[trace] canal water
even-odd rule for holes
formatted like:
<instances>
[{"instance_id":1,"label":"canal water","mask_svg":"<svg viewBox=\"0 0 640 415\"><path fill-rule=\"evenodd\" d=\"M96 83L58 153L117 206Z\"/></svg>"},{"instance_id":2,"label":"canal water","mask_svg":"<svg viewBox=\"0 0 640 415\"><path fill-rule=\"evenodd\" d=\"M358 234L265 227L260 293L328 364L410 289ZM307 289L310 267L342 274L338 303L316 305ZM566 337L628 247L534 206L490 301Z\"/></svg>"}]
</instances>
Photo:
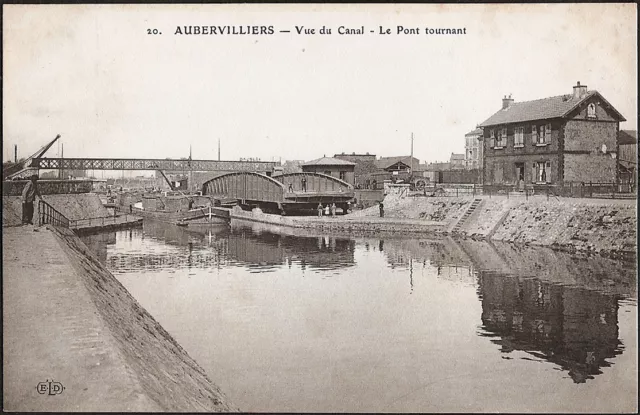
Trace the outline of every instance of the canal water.
<instances>
[{"instance_id":1,"label":"canal water","mask_svg":"<svg viewBox=\"0 0 640 415\"><path fill-rule=\"evenodd\" d=\"M471 411L532 412L614 412L637 411L637 297L635 265L601 258L587 260L545 249L445 238L356 237L306 233L259 224L237 223L194 230L145 220L144 228L84 237L84 241L119 280L207 372L212 379L242 411L403 412Z\"/></svg>"}]
</instances>

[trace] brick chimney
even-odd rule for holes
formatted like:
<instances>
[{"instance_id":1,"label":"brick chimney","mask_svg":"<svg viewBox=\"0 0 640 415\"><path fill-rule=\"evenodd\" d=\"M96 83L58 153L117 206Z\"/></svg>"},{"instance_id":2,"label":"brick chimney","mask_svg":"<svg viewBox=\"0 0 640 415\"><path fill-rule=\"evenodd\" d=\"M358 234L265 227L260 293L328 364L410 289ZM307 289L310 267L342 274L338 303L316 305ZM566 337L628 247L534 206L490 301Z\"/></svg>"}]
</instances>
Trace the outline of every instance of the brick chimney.
<instances>
[{"instance_id":1,"label":"brick chimney","mask_svg":"<svg viewBox=\"0 0 640 415\"><path fill-rule=\"evenodd\" d=\"M508 108L514 101L515 100L511 97L511 93L507 98L506 94L502 100L502 108L503 110Z\"/></svg>"},{"instance_id":2,"label":"brick chimney","mask_svg":"<svg viewBox=\"0 0 640 415\"><path fill-rule=\"evenodd\" d=\"M577 85L573 86L573 98L576 99L580 99L584 97L587 93L587 86L585 85L581 85L579 81L577 81Z\"/></svg>"}]
</instances>

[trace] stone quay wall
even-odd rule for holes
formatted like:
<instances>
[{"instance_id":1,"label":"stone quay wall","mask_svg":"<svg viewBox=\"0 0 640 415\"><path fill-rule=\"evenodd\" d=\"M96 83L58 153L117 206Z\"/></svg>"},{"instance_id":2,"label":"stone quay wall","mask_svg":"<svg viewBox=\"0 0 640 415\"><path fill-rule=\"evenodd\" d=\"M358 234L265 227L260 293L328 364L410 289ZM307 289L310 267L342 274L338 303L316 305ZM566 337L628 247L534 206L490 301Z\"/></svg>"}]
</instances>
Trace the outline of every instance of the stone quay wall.
<instances>
[{"instance_id":1,"label":"stone quay wall","mask_svg":"<svg viewBox=\"0 0 640 415\"><path fill-rule=\"evenodd\" d=\"M385 217L380 219L377 205L344 216L330 217L284 217L262 213L259 209L247 213L236 207L231 214L232 218L292 227L329 231L363 233L450 234L457 223L461 225L455 234L461 237L511 242L516 244L542 246L575 253L596 254L613 258L636 258L637 215L636 200L559 198L542 196L525 197L520 195L503 196L451 197L403 197L396 195L389 195L384 199ZM481 200L474 212L469 211L475 198Z\"/></svg>"}]
</instances>

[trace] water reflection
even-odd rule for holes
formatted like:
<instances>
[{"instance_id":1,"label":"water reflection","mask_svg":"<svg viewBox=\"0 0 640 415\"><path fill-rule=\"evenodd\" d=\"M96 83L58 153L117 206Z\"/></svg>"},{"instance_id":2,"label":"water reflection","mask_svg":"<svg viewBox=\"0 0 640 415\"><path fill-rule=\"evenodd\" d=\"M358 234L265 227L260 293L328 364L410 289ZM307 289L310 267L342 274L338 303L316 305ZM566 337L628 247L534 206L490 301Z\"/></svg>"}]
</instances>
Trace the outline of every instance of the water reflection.
<instances>
[{"instance_id":1,"label":"water reflection","mask_svg":"<svg viewBox=\"0 0 640 415\"><path fill-rule=\"evenodd\" d=\"M514 350L524 351L537 358L552 362L566 370L575 383L583 383L601 373L600 368L610 366L609 359L621 354L624 348L618 337L618 300L637 297L636 274L634 264L599 258L586 259L547 249L466 240L460 241L445 238L425 240L387 240L385 253L390 265L408 267L412 274L414 263L422 261L437 266L438 276L468 282L476 280L477 293L482 305L481 325L479 335L492 338L492 342L501 346L501 351L507 355Z\"/></svg>"},{"instance_id":2,"label":"water reflection","mask_svg":"<svg viewBox=\"0 0 640 415\"><path fill-rule=\"evenodd\" d=\"M522 350L537 358L552 362L566 370L575 383L582 383L601 372L600 367L608 367L611 363L606 360L622 353L623 347L618 338L618 296L576 287L558 285L534 279L524 279L512 276L483 271L479 273L479 293L482 304L482 328L480 335L492 338L492 342L501 346L501 351L507 355L514 350Z\"/></svg>"},{"instance_id":3,"label":"water reflection","mask_svg":"<svg viewBox=\"0 0 640 415\"><path fill-rule=\"evenodd\" d=\"M302 269L319 270L333 270L354 266L355 240L325 236L307 237L275 233L265 227L253 227L241 224L230 227L226 225L183 228L161 222L145 221L142 229L119 232L119 236L126 240L128 231L130 240L132 231L137 242L118 250L106 259L106 246L95 248L105 253L101 257L109 268L117 272L136 270L146 270L192 268L217 268L233 264L242 264L252 272L270 272L282 265L300 264ZM97 245L100 241L88 241Z\"/></svg>"},{"instance_id":4,"label":"water reflection","mask_svg":"<svg viewBox=\"0 0 640 415\"><path fill-rule=\"evenodd\" d=\"M86 235L82 237L83 241L92 252L97 255L98 259L101 263L105 264L107 260L107 246L116 244L116 232L106 232L90 235Z\"/></svg>"},{"instance_id":5,"label":"water reflection","mask_svg":"<svg viewBox=\"0 0 640 415\"><path fill-rule=\"evenodd\" d=\"M143 228L86 240L127 288L219 383L237 406L248 411L330 412L367 411L455 412L462 410L491 412L608 410L610 406L598 397L605 394L629 407L637 377L635 357L636 265L602 258L585 259L547 249L444 238L364 238L244 223L194 229L147 221ZM269 272L270 278L255 278L255 273ZM546 400L550 392L566 398Z\"/></svg>"}]
</instances>

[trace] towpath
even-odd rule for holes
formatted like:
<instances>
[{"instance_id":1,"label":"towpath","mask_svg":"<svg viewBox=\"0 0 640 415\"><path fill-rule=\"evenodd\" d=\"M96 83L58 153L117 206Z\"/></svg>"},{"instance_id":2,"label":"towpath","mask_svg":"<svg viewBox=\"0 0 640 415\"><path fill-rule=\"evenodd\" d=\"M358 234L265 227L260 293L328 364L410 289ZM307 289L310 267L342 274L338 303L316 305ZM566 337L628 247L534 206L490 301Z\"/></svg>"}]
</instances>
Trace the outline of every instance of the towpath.
<instances>
[{"instance_id":1,"label":"towpath","mask_svg":"<svg viewBox=\"0 0 640 415\"><path fill-rule=\"evenodd\" d=\"M43 227L25 226L3 229L3 283L4 409L10 411L152 411L161 409L143 393L136 378L126 367L111 335L98 314L83 282L69 262L67 256L52 232ZM37 389L39 382L59 382L65 389L51 396L45 387L42 395Z\"/></svg>"},{"instance_id":2,"label":"towpath","mask_svg":"<svg viewBox=\"0 0 640 415\"><path fill-rule=\"evenodd\" d=\"M222 393L208 378L202 369L100 263L71 230L29 226L3 227L3 340L4 410L60 412L73 411L97 412L150 411L233 411Z\"/></svg>"}]
</instances>

